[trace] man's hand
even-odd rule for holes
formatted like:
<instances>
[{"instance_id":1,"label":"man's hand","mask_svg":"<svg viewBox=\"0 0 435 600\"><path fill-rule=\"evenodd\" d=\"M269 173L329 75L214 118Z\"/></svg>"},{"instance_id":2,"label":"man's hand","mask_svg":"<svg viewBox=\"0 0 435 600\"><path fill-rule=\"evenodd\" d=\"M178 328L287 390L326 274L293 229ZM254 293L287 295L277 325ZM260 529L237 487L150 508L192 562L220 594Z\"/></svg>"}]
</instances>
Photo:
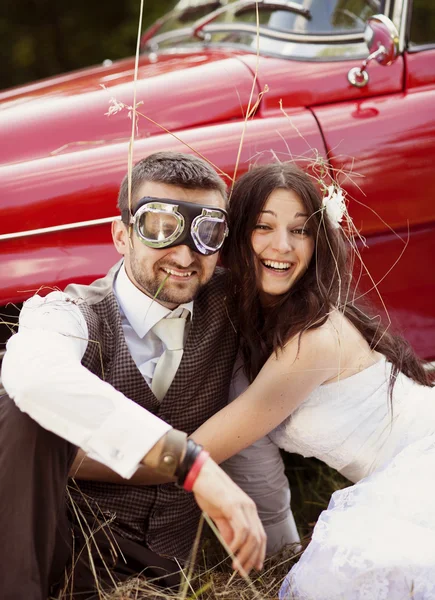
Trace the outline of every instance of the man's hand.
<instances>
[{"instance_id":1,"label":"man's hand","mask_svg":"<svg viewBox=\"0 0 435 600\"><path fill-rule=\"evenodd\" d=\"M258 569L262 569L266 546L266 535L257 513L255 504L210 457L202 468L193 486L193 492L199 507L211 517L217 526L222 537L236 558L233 562L233 568L242 575L246 575L254 567Z\"/></svg>"}]
</instances>

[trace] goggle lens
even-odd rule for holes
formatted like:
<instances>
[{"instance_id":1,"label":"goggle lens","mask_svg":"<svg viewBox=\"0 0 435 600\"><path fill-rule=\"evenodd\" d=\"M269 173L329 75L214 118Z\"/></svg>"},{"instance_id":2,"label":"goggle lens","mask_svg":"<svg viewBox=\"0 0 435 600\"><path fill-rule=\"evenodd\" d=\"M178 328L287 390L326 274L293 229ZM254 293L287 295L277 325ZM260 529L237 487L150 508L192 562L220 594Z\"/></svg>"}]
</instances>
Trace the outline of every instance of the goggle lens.
<instances>
[{"instance_id":1,"label":"goggle lens","mask_svg":"<svg viewBox=\"0 0 435 600\"><path fill-rule=\"evenodd\" d=\"M202 244L208 248L215 250L220 248L225 238L226 232L226 223L223 221L216 221L209 219L202 219L198 226L197 231L198 237Z\"/></svg>"},{"instance_id":2,"label":"goggle lens","mask_svg":"<svg viewBox=\"0 0 435 600\"><path fill-rule=\"evenodd\" d=\"M149 200L139 205L134 216L129 216L130 222L134 227L137 234L144 243L153 248L163 248L181 244L186 244L195 251L205 255L213 254L220 249L228 232L228 227L226 221L226 211L218 208L203 206L186 202L146 197L142 200Z\"/></svg>"},{"instance_id":3,"label":"goggle lens","mask_svg":"<svg viewBox=\"0 0 435 600\"><path fill-rule=\"evenodd\" d=\"M145 211L141 216L138 225L142 236L146 239L155 242L164 242L172 238L172 237L180 227L180 220L175 215L166 213L150 211Z\"/></svg>"}]
</instances>

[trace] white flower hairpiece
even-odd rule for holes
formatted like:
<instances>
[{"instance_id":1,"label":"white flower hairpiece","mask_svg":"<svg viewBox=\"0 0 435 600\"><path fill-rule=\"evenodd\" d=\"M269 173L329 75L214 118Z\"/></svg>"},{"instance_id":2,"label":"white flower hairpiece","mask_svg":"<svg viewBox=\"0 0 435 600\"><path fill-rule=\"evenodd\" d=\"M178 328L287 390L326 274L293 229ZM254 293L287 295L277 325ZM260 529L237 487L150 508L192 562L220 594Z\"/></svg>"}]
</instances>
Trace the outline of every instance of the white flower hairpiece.
<instances>
[{"instance_id":1,"label":"white flower hairpiece","mask_svg":"<svg viewBox=\"0 0 435 600\"><path fill-rule=\"evenodd\" d=\"M337 229L340 225L346 212L346 207L343 190L334 184L325 187L325 195L322 202L322 205L333 227Z\"/></svg>"}]
</instances>

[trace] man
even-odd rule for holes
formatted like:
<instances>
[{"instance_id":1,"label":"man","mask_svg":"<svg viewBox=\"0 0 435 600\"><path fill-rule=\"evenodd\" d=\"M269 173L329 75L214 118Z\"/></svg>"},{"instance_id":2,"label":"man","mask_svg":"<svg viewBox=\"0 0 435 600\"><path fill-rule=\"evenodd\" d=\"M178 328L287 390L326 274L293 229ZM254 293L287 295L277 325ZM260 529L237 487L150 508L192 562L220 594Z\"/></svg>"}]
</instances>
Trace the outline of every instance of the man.
<instances>
[{"instance_id":1,"label":"man","mask_svg":"<svg viewBox=\"0 0 435 600\"><path fill-rule=\"evenodd\" d=\"M141 571L150 577L160 576L163 584L175 584L172 574L178 567L171 558L186 559L196 533L201 507L212 516L232 551L237 553L239 571L260 568L264 556L265 536L252 502L210 459L198 467L199 449L182 443L171 428L189 433L226 404L237 342L225 297L224 274L215 270L219 250L226 236L225 186L213 169L196 157L171 153L156 153L136 164L132 174L132 207L128 203L127 177L121 184L118 203L123 220L112 223L113 243L124 260L91 286L69 286L64 294L54 292L43 298L36 296L23 305L18 333L9 340L1 377L9 396L0 401L0 530L3 543L0 558L0 599L41 600L47 597L49 585L59 580L69 559L74 563L74 590L86 599L95 585L94 572L109 585ZM174 472L181 483L189 477L195 497L173 484L153 485L168 479L166 459L179 470ZM65 518L64 491L70 467L75 478L67 491L70 498L69 519ZM73 550L67 543L71 527L75 536Z\"/></svg>"}]
</instances>

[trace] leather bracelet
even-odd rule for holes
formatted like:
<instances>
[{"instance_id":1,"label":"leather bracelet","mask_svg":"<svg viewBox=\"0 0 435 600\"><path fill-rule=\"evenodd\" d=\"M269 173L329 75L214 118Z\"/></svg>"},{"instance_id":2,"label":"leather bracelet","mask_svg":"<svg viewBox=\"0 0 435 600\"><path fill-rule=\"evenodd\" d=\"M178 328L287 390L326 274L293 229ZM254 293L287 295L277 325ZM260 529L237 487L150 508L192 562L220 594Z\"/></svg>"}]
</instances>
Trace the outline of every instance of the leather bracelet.
<instances>
[{"instance_id":1,"label":"leather bracelet","mask_svg":"<svg viewBox=\"0 0 435 600\"><path fill-rule=\"evenodd\" d=\"M201 450L187 476L184 483L183 487L185 491L191 492L194 484L204 464L209 457L209 453L205 450Z\"/></svg>"},{"instance_id":2,"label":"leather bracelet","mask_svg":"<svg viewBox=\"0 0 435 600\"><path fill-rule=\"evenodd\" d=\"M175 472L177 479L177 484L181 487L183 487L186 478L195 461L203 448L201 445L195 443L192 439L188 439L184 458L178 466Z\"/></svg>"},{"instance_id":3,"label":"leather bracelet","mask_svg":"<svg viewBox=\"0 0 435 600\"><path fill-rule=\"evenodd\" d=\"M144 464L153 469L158 473L170 477L174 477L181 462L181 457L186 447L187 434L179 430L171 429L166 434L164 437L164 446L159 456L152 462L148 459Z\"/></svg>"}]
</instances>

